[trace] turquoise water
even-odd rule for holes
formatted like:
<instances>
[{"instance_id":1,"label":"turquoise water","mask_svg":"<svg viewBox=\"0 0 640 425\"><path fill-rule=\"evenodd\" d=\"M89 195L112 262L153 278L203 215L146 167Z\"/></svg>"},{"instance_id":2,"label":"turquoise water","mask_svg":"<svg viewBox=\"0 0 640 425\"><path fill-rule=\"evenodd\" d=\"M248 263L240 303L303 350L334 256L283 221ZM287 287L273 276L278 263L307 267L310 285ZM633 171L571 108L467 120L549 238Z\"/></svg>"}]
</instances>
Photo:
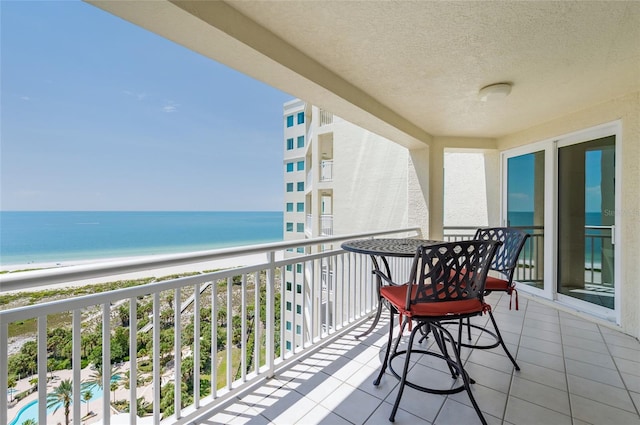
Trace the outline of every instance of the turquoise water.
<instances>
[{"instance_id":1,"label":"turquoise water","mask_svg":"<svg viewBox=\"0 0 640 425\"><path fill-rule=\"evenodd\" d=\"M283 237L283 212L62 212L25 212L1 211L0 216L0 264L5 265L121 257L184 252L281 241Z\"/></svg>"},{"instance_id":2,"label":"turquoise water","mask_svg":"<svg viewBox=\"0 0 640 425\"><path fill-rule=\"evenodd\" d=\"M602 263L602 238L597 236L609 234L597 229L586 229L585 232L586 237L585 242L585 264L590 266L592 264L597 267L600 267ZM511 211L508 215L509 226L533 226L533 212ZM585 214L585 225L590 226L597 226L602 225L602 214L598 212L589 212ZM530 244L531 240L526 243Z\"/></svg>"}]
</instances>

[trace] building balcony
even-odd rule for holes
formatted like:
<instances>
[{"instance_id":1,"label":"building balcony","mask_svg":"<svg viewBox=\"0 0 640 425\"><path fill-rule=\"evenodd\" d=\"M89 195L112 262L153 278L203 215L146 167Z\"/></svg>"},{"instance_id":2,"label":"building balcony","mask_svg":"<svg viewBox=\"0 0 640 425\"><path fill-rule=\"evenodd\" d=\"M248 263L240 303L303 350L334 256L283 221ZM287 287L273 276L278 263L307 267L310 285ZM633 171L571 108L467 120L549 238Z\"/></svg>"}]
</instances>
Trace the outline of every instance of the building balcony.
<instances>
[{"instance_id":1,"label":"building balcony","mask_svg":"<svg viewBox=\"0 0 640 425\"><path fill-rule=\"evenodd\" d=\"M320 235L323 236L332 236L333 234L333 215L331 214L322 214L320 217Z\"/></svg>"},{"instance_id":2,"label":"building balcony","mask_svg":"<svg viewBox=\"0 0 640 425\"><path fill-rule=\"evenodd\" d=\"M323 182L332 181L333 179L333 160L323 160L320 164L320 181Z\"/></svg>"},{"instance_id":3,"label":"building balcony","mask_svg":"<svg viewBox=\"0 0 640 425\"><path fill-rule=\"evenodd\" d=\"M238 268L203 272L184 277L171 277L140 285L0 311L0 392L10 394L16 367L27 368L29 377L22 375L15 386L16 395L34 387L29 381L47 382L47 389L27 394L19 403L0 404L0 423L10 423L30 404L35 407L40 423L64 422L63 409L48 417L46 397L68 377L72 386L71 423L189 424L193 423L358 424L387 423L397 388L397 380L388 373L378 388L372 385L386 340L387 323L384 319L372 333L360 339L354 338L368 327L377 304L369 257L334 249L310 249L314 253L286 259L281 253L291 248L339 246L343 240L366 237L420 236L417 228L391 231L278 243L155 258L150 260L109 263L2 275L2 293L27 286L34 287L167 266L259 254L265 259ZM488 298L505 339L523 369L516 373L502 350L462 350L470 374L476 381L473 391L489 423L535 424L544 423L640 424L637 407L640 401L640 343L607 325L571 311L564 311L521 293L519 310L509 310L509 297L495 294ZM406 388L396 423L478 423L466 393L447 396L429 395ZM101 377L103 397L86 405L81 399L87 375L88 334L99 333L98 360L130 373L114 383L109 373ZM37 359L32 366L9 359L9 333L18 325L33 324ZM283 327L287 302L303 305L300 316L291 314L291 328L305 324L298 344L288 345ZM411 372L446 383L452 379L438 365L419 358ZM281 277L299 267L307 271L303 282L293 281L290 289ZM408 270L408 260L398 259L389 264L394 275ZM332 269L332 291L323 290L322 273ZM62 344L53 327L65 328L70 335L68 343ZM65 356L72 359L68 369L55 370L54 363ZM119 407L130 406L132 415L111 408L114 396ZM81 421L87 408L98 414ZM481 316L476 323L484 326L488 316Z\"/></svg>"}]
</instances>

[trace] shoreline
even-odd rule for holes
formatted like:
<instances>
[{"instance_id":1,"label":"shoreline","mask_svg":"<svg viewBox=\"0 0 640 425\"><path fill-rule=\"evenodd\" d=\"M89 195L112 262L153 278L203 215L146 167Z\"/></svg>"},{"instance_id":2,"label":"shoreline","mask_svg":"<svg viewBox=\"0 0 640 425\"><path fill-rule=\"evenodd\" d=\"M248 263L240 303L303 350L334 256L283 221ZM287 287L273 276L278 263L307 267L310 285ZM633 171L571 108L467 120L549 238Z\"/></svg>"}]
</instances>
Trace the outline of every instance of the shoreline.
<instances>
[{"instance_id":1,"label":"shoreline","mask_svg":"<svg viewBox=\"0 0 640 425\"><path fill-rule=\"evenodd\" d=\"M8 294L34 291L76 287L96 284L107 283L123 280L132 280L156 277L161 277L170 275L197 272L208 270L232 268L252 265L266 262L266 253L250 254L214 260L210 260L181 265L162 267L156 267L141 271L109 275L96 278L75 280L43 286L27 287L6 291L0 289L0 293ZM29 271L18 271L22 270L34 270L55 269L67 267L135 260L153 259L157 256L140 256L108 258L84 260L73 260L60 262L34 263L0 266L0 271L7 272L2 275L6 276L15 273L29 273ZM276 254L276 259L282 258L284 254L280 252Z\"/></svg>"}]
</instances>

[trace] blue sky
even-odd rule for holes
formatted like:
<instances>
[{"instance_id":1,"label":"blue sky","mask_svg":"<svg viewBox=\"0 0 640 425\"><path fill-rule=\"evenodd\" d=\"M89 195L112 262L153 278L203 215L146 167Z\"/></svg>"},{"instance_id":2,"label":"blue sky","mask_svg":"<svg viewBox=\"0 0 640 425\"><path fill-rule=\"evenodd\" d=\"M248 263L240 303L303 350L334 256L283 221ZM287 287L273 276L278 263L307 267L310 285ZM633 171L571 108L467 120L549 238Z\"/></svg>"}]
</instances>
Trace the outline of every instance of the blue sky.
<instances>
[{"instance_id":1,"label":"blue sky","mask_svg":"<svg viewBox=\"0 0 640 425\"><path fill-rule=\"evenodd\" d=\"M10 210L282 210L283 194L282 105L293 97L80 1L26 2L1 1L1 89L0 209Z\"/></svg>"},{"instance_id":2,"label":"blue sky","mask_svg":"<svg viewBox=\"0 0 640 425\"><path fill-rule=\"evenodd\" d=\"M511 175L509 181L509 193L508 197L509 211L516 212L533 212L535 207L534 204L534 154L526 154L509 159L509 169L516 172ZM601 162L602 156L601 151L597 150L587 151L585 155L585 167L588 171L585 175L585 212L601 212L602 208L601 180L602 176L601 169Z\"/></svg>"}]
</instances>

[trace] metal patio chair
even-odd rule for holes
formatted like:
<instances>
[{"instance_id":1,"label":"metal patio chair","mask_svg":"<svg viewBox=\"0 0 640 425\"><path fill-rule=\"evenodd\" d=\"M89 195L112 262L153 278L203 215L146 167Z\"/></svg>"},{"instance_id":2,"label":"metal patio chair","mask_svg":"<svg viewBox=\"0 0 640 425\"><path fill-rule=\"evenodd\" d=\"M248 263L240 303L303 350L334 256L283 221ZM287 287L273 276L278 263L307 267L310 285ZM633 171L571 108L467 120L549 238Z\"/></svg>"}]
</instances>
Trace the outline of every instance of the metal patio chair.
<instances>
[{"instance_id":1,"label":"metal patio chair","mask_svg":"<svg viewBox=\"0 0 640 425\"><path fill-rule=\"evenodd\" d=\"M401 382L389 420L393 423L405 386L433 394L450 394L466 391L482 423L487 424L469 386L475 382L469 378L460 355L460 332L457 342L441 322L462 319L483 314L492 308L484 302L485 281L490 264L500 242L489 240L481 241L473 240L446 243L419 247L413 260L409 283L399 285L393 282L383 272L376 272L391 285L381 287L381 296L388 301L390 308L389 335L384 360L374 385L378 386L387 367ZM446 363L453 379L462 378L463 384L452 388L431 388L412 382L409 370L411 357L415 352L437 357ZM420 332L432 334L435 342L430 349L413 348L414 339ZM407 323L413 326L406 349L398 350L399 343ZM397 373L392 366L392 359L405 354L404 366L401 373ZM394 318L398 313L401 318L401 332L393 343Z\"/></svg>"},{"instance_id":2,"label":"metal patio chair","mask_svg":"<svg viewBox=\"0 0 640 425\"><path fill-rule=\"evenodd\" d=\"M519 307L517 292L513 278L520 253L527 239L530 235L522 230L508 227L495 227L493 228L480 228L475 232L474 240L493 241L501 242L490 265L490 274L486 276L485 289L485 296L494 291L506 292L511 297L515 294L515 301L516 311ZM462 343L462 347L481 349L490 349L501 346L517 370L521 369L505 345L492 312L489 310L489 316L495 331L489 331L477 325L471 324L468 318L466 323L468 340L471 340L471 328L477 328L494 337L495 342L491 344L478 344ZM511 298L508 306L511 310ZM458 331L462 332L462 325Z\"/></svg>"}]
</instances>

